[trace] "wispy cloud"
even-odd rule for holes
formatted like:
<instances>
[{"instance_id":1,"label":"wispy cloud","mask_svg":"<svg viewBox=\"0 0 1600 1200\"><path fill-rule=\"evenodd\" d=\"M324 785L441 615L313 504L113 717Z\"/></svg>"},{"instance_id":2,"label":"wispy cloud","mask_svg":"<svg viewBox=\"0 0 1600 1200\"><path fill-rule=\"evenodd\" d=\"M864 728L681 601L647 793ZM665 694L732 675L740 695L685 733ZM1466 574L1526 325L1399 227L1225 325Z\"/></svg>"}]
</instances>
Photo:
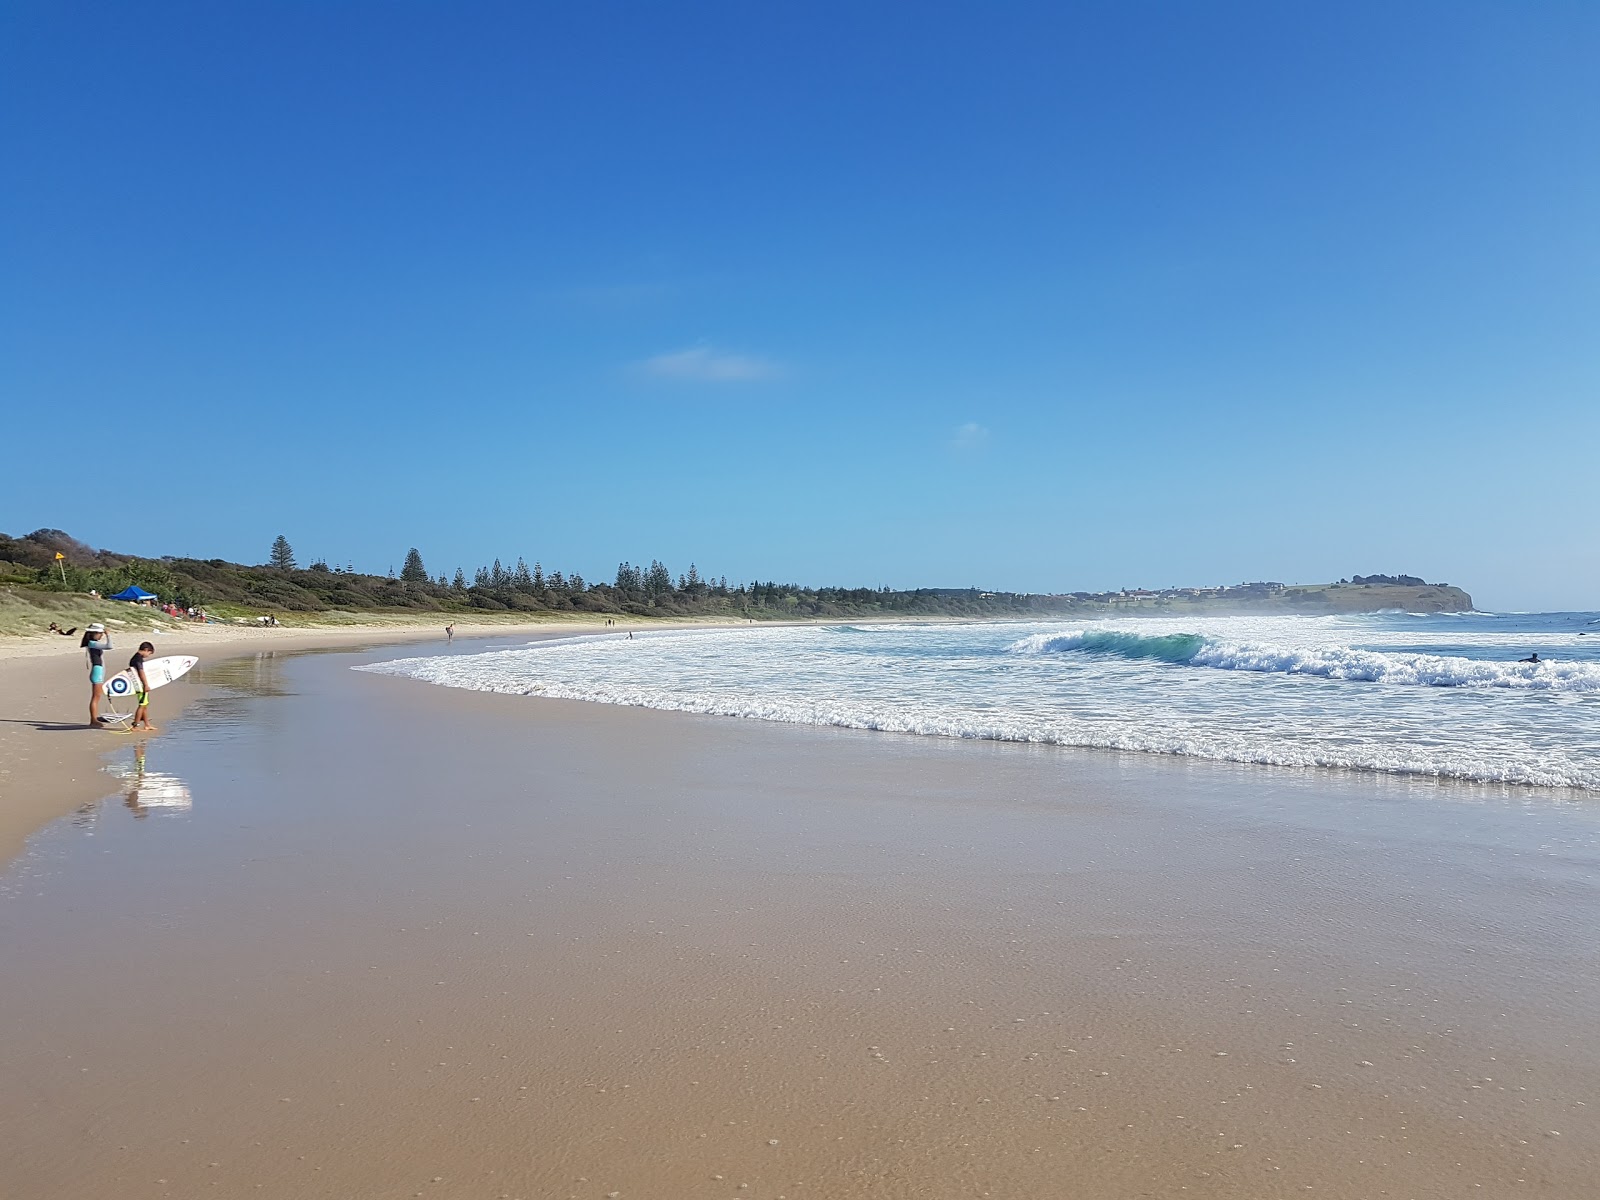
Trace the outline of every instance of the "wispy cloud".
<instances>
[{"instance_id":1,"label":"wispy cloud","mask_svg":"<svg viewBox=\"0 0 1600 1200\"><path fill-rule=\"evenodd\" d=\"M986 444L991 432L985 427L975 422L969 422L960 426L955 430L950 442L951 447L960 451L976 450Z\"/></svg>"},{"instance_id":2,"label":"wispy cloud","mask_svg":"<svg viewBox=\"0 0 1600 1200\"><path fill-rule=\"evenodd\" d=\"M642 368L647 374L660 378L705 382L749 382L771 378L779 373L780 368L775 362L760 357L720 352L708 346L697 346L678 351L658 355L643 361Z\"/></svg>"}]
</instances>

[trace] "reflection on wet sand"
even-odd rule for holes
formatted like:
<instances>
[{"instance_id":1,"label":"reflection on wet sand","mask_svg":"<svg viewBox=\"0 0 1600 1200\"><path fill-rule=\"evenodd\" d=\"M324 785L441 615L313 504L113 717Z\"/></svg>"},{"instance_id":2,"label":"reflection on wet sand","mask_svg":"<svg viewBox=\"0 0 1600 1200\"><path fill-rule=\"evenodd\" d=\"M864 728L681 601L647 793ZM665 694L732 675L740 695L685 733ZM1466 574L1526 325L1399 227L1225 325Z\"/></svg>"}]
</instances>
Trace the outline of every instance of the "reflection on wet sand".
<instances>
[{"instance_id":1,"label":"reflection on wet sand","mask_svg":"<svg viewBox=\"0 0 1600 1200\"><path fill-rule=\"evenodd\" d=\"M244 694L262 696L287 696L293 694L285 685L282 678L283 669L288 657L269 650L209 664L195 674L202 683Z\"/></svg>"},{"instance_id":2,"label":"reflection on wet sand","mask_svg":"<svg viewBox=\"0 0 1600 1200\"><path fill-rule=\"evenodd\" d=\"M158 811L170 815L187 812L192 808L193 798L187 782L175 775L149 769L147 762L147 747L141 744L134 747L130 761L116 762L106 768L108 774L120 781L118 797L135 818L143 819ZM71 820L75 826L93 830L105 801L79 807Z\"/></svg>"},{"instance_id":3,"label":"reflection on wet sand","mask_svg":"<svg viewBox=\"0 0 1600 1200\"><path fill-rule=\"evenodd\" d=\"M152 810L187 811L192 807L192 798L188 787L182 779L170 774L148 770L146 764L146 748L142 745L135 748L135 759L132 769L112 769L112 773L124 779L127 786L123 796L124 804L137 818L145 818Z\"/></svg>"}]
</instances>

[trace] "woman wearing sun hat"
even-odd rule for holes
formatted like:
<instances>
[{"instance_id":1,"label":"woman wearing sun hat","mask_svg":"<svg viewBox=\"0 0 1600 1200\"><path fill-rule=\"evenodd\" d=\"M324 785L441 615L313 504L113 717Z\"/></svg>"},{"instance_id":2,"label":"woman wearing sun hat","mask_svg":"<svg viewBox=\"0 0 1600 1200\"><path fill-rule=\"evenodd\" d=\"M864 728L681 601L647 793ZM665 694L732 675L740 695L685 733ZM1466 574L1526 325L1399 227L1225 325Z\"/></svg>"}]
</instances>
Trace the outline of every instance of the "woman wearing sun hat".
<instances>
[{"instance_id":1,"label":"woman wearing sun hat","mask_svg":"<svg viewBox=\"0 0 1600 1200\"><path fill-rule=\"evenodd\" d=\"M103 654L112 648L110 638L102 623L93 623L87 626L80 645L85 649L89 665L91 692L89 709L90 727L98 727L99 721L98 711L105 678Z\"/></svg>"}]
</instances>

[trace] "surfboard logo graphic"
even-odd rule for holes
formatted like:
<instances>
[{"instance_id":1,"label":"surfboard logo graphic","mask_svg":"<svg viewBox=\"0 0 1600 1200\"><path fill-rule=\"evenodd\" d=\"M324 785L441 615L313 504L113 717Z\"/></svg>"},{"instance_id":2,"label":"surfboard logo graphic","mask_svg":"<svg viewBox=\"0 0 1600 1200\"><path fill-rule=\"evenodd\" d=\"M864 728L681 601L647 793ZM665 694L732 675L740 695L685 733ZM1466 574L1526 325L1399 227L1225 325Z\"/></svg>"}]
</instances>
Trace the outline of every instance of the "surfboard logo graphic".
<instances>
[{"instance_id":1,"label":"surfboard logo graphic","mask_svg":"<svg viewBox=\"0 0 1600 1200\"><path fill-rule=\"evenodd\" d=\"M130 682L124 675L119 675L110 681L109 690L116 695L122 695L127 694L130 689Z\"/></svg>"}]
</instances>

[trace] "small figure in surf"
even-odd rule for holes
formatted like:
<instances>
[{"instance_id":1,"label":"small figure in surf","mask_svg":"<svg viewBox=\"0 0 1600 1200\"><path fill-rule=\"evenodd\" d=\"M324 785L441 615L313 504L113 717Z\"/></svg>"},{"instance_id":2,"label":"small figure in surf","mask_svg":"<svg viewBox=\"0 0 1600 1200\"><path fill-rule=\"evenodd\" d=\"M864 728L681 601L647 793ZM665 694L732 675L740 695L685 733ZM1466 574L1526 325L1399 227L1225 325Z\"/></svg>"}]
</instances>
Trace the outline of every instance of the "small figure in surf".
<instances>
[{"instance_id":1,"label":"small figure in surf","mask_svg":"<svg viewBox=\"0 0 1600 1200\"><path fill-rule=\"evenodd\" d=\"M80 646L86 651L91 689L89 708L90 727L99 727L99 708L105 677L103 654L112 648L110 639L103 624L93 623L86 627Z\"/></svg>"},{"instance_id":2,"label":"small figure in surf","mask_svg":"<svg viewBox=\"0 0 1600 1200\"><path fill-rule=\"evenodd\" d=\"M453 643L454 629L453 623L446 626L445 630L447 637L447 644Z\"/></svg>"},{"instance_id":3,"label":"small figure in surf","mask_svg":"<svg viewBox=\"0 0 1600 1200\"><path fill-rule=\"evenodd\" d=\"M138 650L129 662L129 668L135 672L139 681L139 689L135 697L137 707L130 728L143 728L149 732L155 732L155 727L149 723L148 707L150 687L145 674L144 667L146 659L154 657L156 652L153 644L147 641L141 643Z\"/></svg>"},{"instance_id":4,"label":"small figure in surf","mask_svg":"<svg viewBox=\"0 0 1600 1200\"><path fill-rule=\"evenodd\" d=\"M1542 660L1540 659L1538 654L1535 652L1528 657L1518 660L1520 663L1533 664L1540 664Z\"/></svg>"}]
</instances>

